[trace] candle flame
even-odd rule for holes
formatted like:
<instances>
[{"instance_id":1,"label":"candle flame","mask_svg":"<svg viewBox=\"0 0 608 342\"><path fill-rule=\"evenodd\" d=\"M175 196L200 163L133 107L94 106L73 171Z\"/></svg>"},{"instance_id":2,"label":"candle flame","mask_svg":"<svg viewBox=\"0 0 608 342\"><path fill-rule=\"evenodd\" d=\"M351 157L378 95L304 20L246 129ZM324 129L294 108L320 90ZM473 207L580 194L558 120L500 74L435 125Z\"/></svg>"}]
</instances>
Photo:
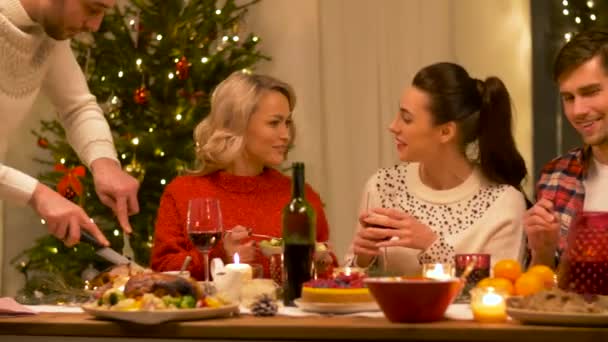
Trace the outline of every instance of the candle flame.
<instances>
[{"instance_id":1,"label":"candle flame","mask_svg":"<svg viewBox=\"0 0 608 342\"><path fill-rule=\"evenodd\" d=\"M449 279L452 277L447 272L446 273L442 264L439 263L434 265L434 268L427 270L424 276L427 278L429 278L437 280L444 280Z\"/></svg>"},{"instance_id":2,"label":"candle flame","mask_svg":"<svg viewBox=\"0 0 608 342\"><path fill-rule=\"evenodd\" d=\"M493 290L483 295L482 300L482 304L490 306L493 306L498 305L503 302L503 298L500 294L496 293Z\"/></svg>"},{"instance_id":3,"label":"candle flame","mask_svg":"<svg viewBox=\"0 0 608 342\"><path fill-rule=\"evenodd\" d=\"M240 262L240 258L238 254L239 253L235 253L233 258L234 262L234 264L239 264Z\"/></svg>"}]
</instances>

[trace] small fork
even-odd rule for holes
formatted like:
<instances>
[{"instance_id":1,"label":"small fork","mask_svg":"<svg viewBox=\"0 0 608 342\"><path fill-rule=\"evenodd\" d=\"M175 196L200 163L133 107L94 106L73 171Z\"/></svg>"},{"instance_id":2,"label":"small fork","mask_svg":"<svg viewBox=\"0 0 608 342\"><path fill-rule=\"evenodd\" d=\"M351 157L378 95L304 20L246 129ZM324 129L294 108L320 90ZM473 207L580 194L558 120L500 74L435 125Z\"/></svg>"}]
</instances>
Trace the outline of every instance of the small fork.
<instances>
[{"instance_id":1,"label":"small fork","mask_svg":"<svg viewBox=\"0 0 608 342\"><path fill-rule=\"evenodd\" d=\"M245 229L248 234L248 236L262 238L270 240L271 239L281 239L279 238L274 236L262 234L255 233L251 232L254 230L252 228L241 226L235 226L233 229L225 230L226 233L233 233L234 229L234 228L241 227Z\"/></svg>"},{"instance_id":2,"label":"small fork","mask_svg":"<svg viewBox=\"0 0 608 342\"><path fill-rule=\"evenodd\" d=\"M122 255L126 257L132 261L134 261L134 252L131 246L130 241L130 235L124 232L123 233L123 244Z\"/></svg>"}]
</instances>

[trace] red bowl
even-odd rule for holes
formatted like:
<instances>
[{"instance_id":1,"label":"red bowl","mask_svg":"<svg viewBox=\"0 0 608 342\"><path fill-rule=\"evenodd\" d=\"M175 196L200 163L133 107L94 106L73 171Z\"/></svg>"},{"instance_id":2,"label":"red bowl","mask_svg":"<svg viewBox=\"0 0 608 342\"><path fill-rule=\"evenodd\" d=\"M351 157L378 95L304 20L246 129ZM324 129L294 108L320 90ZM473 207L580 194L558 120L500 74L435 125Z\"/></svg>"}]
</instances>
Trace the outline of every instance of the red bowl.
<instances>
[{"instance_id":1,"label":"red bowl","mask_svg":"<svg viewBox=\"0 0 608 342\"><path fill-rule=\"evenodd\" d=\"M430 322L441 320L447 308L453 301L460 291L462 287L462 283L459 278L453 278L446 280L436 280L424 278L384 277L368 278L364 280L366 285L384 313L387 318L392 322L405 322L409 323Z\"/></svg>"}]
</instances>

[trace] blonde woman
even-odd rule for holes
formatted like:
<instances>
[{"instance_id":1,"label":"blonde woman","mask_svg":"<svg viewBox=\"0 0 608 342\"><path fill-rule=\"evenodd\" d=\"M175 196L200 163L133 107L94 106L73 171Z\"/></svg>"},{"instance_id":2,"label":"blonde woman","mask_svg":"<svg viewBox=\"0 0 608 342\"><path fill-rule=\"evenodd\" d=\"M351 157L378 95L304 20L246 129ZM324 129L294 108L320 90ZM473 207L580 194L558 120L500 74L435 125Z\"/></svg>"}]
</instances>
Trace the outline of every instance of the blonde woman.
<instances>
[{"instance_id":1,"label":"blonde woman","mask_svg":"<svg viewBox=\"0 0 608 342\"><path fill-rule=\"evenodd\" d=\"M186 256L190 255L193 259L188 268L194 278L204 279L204 264L203 257L189 240L185 227L188 200L199 197L219 198L225 229L229 230L235 227L248 227L255 233L281 238L281 211L291 198L291 179L274 169L285 161L289 146L293 144L295 131L292 120L292 114L296 101L295 93L290 85L268 76L247 74L236 72L219 84L211 98L211 113L195 128L194 137L197 147L196 154L197 168L188 175L176 177L166 188L162 196L156 222L154 247L152 251L151 266L156 271L178 270ZM210 253L210 258L219 257L230 263L234 253L238 252L242 262L263 264L265 277L269 275L268 262L260 253L255 240L244 234L229 234ZM328 226L319 195L307 184L306 195L317 214L317 241L328 241Z\"/></svg>"}]
</instances>

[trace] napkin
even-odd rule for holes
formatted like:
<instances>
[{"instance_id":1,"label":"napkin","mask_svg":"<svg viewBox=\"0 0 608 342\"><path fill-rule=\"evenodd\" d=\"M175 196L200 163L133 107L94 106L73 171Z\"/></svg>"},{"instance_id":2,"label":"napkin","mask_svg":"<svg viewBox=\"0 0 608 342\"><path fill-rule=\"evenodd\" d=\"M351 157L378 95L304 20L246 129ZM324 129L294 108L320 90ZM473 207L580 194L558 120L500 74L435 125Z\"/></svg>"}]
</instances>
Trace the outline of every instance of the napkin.
<instances>
[{"instance_id":1,"label":"napkin","mask_svg":"<svg viewBox=\"0 0 608 342\"><path fill-rule=\"evenodd\" d=\"M84 312L80 306L58 305L27 305L26 307L36 313L80 313Z\"/></svg>"},{"instance_id":2,"label":"napkin","mask_svg":"<svg viewBox=\"0 0 608 342\"><path fill-rule=\"evenodd\" d=\"M447 309L444 316L449 319L456 320L473 320L473 315L469 304L457 303L455 304L451 304Z\"/></svg>"},{"instance_id":3,"label":"napkin","mask_svg":"<svg viewBox=\"0 0 608 342\"><path fill-rule=\"evenodd\" d=\"M2 297L0 300L0 315L31 315L37 313L22 305L17 302L12 298L8 297Z\"/></svg>"}]
</instances>

